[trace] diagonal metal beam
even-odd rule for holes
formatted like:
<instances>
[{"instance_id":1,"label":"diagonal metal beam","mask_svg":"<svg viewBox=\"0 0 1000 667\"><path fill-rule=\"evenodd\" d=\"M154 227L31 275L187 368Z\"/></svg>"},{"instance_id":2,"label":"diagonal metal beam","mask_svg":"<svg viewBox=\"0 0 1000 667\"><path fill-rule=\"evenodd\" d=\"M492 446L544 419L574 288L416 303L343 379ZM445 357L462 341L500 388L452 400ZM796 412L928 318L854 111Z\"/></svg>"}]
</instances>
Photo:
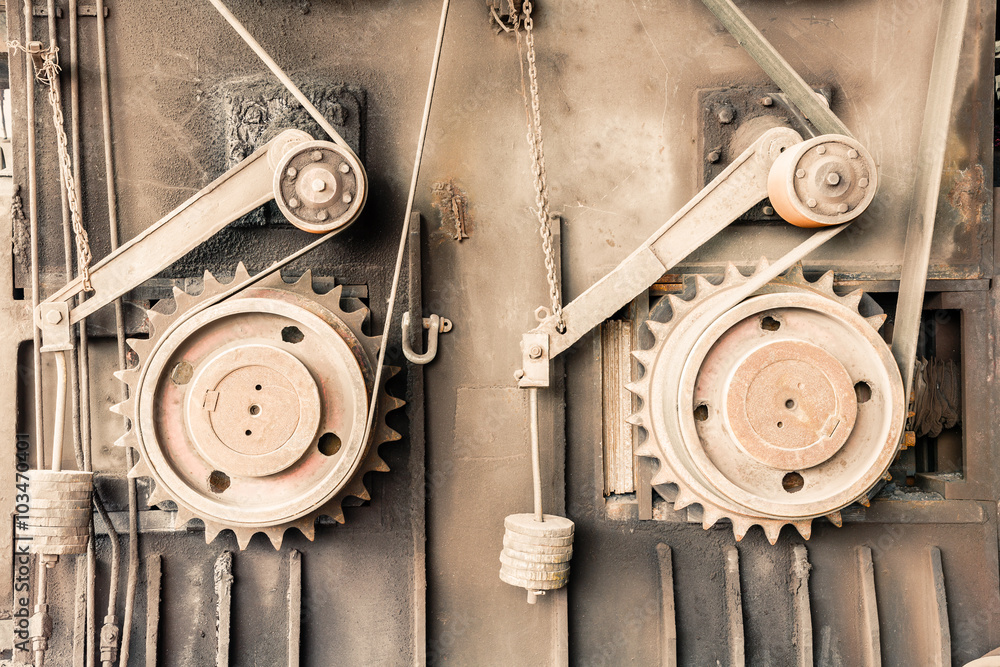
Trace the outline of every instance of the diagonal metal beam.
<instances>
[{"instance_id":1,"label":"diagonal metal beam","mask_svg":"<svg viewBox=\"0 0 1000 667\"><path fill-rule=\"evenodd\" d=\"M853 136L850 131L813 89L808 85L731 0L702 0L706 6L754 59L788 98L820 133Z\"/></svg>"}]
</instances>

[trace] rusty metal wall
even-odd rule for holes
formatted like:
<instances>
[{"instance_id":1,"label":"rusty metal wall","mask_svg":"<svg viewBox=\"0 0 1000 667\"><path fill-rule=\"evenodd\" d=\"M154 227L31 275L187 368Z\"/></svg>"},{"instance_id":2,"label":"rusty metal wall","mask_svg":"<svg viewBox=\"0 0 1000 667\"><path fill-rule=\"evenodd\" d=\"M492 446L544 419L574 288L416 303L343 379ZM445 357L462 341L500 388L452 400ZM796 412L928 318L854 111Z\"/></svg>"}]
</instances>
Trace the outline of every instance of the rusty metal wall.
<instances>
[{"instance_id":1,"label":"rusty metal wall","mask_svg":"<svg viewBox=\"0 0 1000 667\"><path fill-rule=\"evenodd\" d=\"M504 516L531 507L526 398L513 384L520 334L534 326L532 311L548 297L535 222L517 51L513 37L493 32L483 0L455 0L451 9L416 205L425 217L423 308L455 321L436 362L426 370L425 397L427 458L411 438L391 462L403 468L376 485L375 500L310 545L295 543L303 552L303 664L420 663L468 665L657 663L663 643L659 543L672 547L680 664L727 663L724 562L732 533L682 523L639 521L635 504L609 505L602 494L600 339L592 334L566 355L566 383L543 396L547 505L578 522L571 587L526 606L523 593L497 579ZM606 273L695 193L701 185L699 89L768 84L767 78L697 0L538 0L535 19L547 168L554 210L561 213L564 289L567 302ZM940 0L752 1L740 5L809 83L834 86L833 108L872 150L884 176L879 203L841 236L806 259L807 269L834 269L843 280L897 281ZM373 187L365 213L352 232L294 265L296 273L312 265L370 287L376 323L384 316L386 280L402 215L439 10L437 3L413 0L232 1L229 5L281 65L298 78L359 86L367 92L365 164ZM219 97L263 67L207 2L109 2L109 49L120 219L124 238L131 238L225 170ZM818 529L807 547L813 570L814 653L818 664L857 664L862 639L853 621L854 589L840 585L855 569L857 545L872 546L886 664L916 664L923 654L907 644L926 615L913 594L927 548L941 547L956 663L1000 645L995 485L947 522L915 506L890 519ZM995 3L974 0L970 10L930 274L933 279L974 280L981 292L994 277L992 194L992 51ZM154 534L143 541L143 551L165 557L160 659L166 664L208 664L214 652L212 569L218 553L236 543L202 544L203 535ZM774 549L755 532L740 544L749 664L789 664L793 658L793 597L788 581L795 539L786 534ZM268 619L282 610L286 557L261 541L235 557L233 664L278 664L285 630ZM85 208L97 257L108 250L93 19L81 19ZM741 226L725 232L683 263L686 270L714 270L727 260L750 265L761 255L776 256L800 240L803 232L781 225ZM222 271L240 261L257 270L303 242L296 230L237 229L169 277L197 276L200 261ZM43 284L49 290L61 283L62 252L51 143L40 147ZM433 191L445 182L465 194L469 238L458 243ZM116 390L112 376L95 371L96 420ZM421 582L424 566L414 526L424 519L419 490L426 492L426 617ZM991 324L969 361L993 364ZM28 287L23 244L11 267L14 287ZM10 342L30 334L22 306L3 303L20 320ZM13 56L11 76L16 98L24 86L23 61ZM11 38L22 30L18 2L8 2ZM15 404L16 378L4 377L3 402ZM0 620L10 617L9 591L0 586ZM111 369L112 350L105 348L94 369ZM64 603L72 580L67 570L57 586ZM992 448L989 420L977 447ZM39 97L39 131L50 129ZM24 156L24 132L17 132L14 150ZM996 320L992 294L983 321ZM11 487L2 469L0 499ZM21 160L14 181L26 182Z\"/></svg>"}]
</instances>

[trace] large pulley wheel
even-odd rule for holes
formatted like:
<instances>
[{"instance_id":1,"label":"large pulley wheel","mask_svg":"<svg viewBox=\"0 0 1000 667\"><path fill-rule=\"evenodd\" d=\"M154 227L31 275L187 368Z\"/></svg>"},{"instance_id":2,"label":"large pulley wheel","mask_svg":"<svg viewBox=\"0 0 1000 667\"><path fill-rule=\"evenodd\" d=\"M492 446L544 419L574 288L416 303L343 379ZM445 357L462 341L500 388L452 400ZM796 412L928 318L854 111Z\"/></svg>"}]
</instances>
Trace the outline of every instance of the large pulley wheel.
<instances>
[{"instance_id":1,"label":"large pulley wheel","mask_svg":"<svg viewBox=\"0 0 1000 667\"><path fill-rule=\"evenodd\" d=\"M140 357L141 365L123 375L130 388L130 399L118 409L132 418L132 428L122 439L142 456L131 475L152 477L155 485L150 504L171 500L176 504L179 524L196 517L204 521L209 542L221 529L233 529L242 548L255 532L265 532L278 547L285 529L295 527L311 538L316 517L323 513L343 522L341 503L348 494L368 499L362 480L365 471L388 469L376 453L378 443L399 437L384 424L384 413L399 403L373 387L379 340L362 333L367 309L343 310L340 287L323 296L313 292L308 275L294 285L286 285L277 274L220 302L202 308L200 302L223 288L207 273L205 291L197 298L175 290L177 309L170 315L151 313L154 335L148 340L129 341ZM378 421L369 440L365 441L365 424L371 400L379 400Z\"/></svg>"},{"instance_id":2,"label":"large pulley wheel","mask_svg":"<svg viewBox=\"0 0 1000 667\"><path fill-rule=\"evenodd\" d=\"M700 503L706 528L725 516L731 520L738 539L754 524L761 525L773 543L784 524L792 523L808 538L812 519L826 515L836 520L837 511L866 495L882 479L897 452L903 425L903 385L891 352L877 332L883 317L862 317L857 309L861 291L841 298L832 291L832 273L817 283L807 283L798 268L733 306L727 293L747 280L732 267L718 286L700 278L696 295L688 301L673 297L648 322L655 339L654 347L636 353L646 372L631 388L642 398L642 408L636 418L649 435L640 452L661 462L653 485L678 508Z\"/></svg>"}]
</instances>

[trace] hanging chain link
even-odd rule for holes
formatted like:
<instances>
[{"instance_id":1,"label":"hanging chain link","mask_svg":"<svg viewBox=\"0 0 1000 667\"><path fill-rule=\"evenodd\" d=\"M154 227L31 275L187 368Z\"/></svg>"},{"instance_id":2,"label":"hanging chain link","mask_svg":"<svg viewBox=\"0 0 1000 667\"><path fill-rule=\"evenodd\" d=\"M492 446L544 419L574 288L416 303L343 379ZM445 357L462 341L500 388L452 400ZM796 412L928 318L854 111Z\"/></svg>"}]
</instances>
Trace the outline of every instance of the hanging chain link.
<instances>
[{"instance_id":1,"label":"hanging chain link","mask_svg":"<svg viewBox=\"0 0 1000 667\"><path fill-rule=\"evenodd\" d=\"M557 264L550 222L551 218L549 204L541 126L539 96L533 33L532 5L530 0L525 0L522 5L526 58L522 52L519 25L522 21L514 20L514 27L517 40L521 72L522 94L524 101L528 129L527 136L532 162L532 170L536 195L534 211L538 218L541 238L553 315L556 319L556 328L560 333L566 330L561 300L560 282L557 273ZM530 106L525 84L524 59L528 64L528 76L530 83ZM513 0L509 0L512 17L517 15Z\"/></svg>"},{"instance_id":2,"label":"hanging chain link","mask_svg":"<svg viewBox=\"0 0 1000 667\"><path fill-rule=\"evenodd\" d=\"M70 211L80 274L84 291L94 291L90 279L90 268L92 257L87 231L83 226L79 202L77 196L76 183L68 148L68 139L64 128L65 122L62 111L59 84L58 48L34 50L26 47L17 41L8 42L8 48L23 51L27 57L41 56L41 65L36 61L36 79L48 87L48 98L53 114L53 122L57 136L57 145L62 186L65 191Z\"/></svg>"}]
</instances>

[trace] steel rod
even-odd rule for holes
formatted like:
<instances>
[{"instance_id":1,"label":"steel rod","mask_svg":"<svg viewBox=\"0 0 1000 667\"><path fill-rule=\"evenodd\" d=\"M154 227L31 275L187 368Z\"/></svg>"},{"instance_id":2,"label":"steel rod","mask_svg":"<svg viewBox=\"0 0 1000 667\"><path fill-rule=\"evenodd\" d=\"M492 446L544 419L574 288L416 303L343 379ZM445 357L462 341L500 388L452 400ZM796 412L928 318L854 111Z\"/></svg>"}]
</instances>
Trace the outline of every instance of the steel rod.
<instances>
[{"instance_id":1,"label":"steel rod","mask_svg":"<svg viewBox=\"0 0 1000 667\"><path fill-rule=\"evenodd\" d=\"M852 136L849 130L816 93L778 52L735 4L732 0L702 0L707 7L811 123L822 133Z\"/></svg>"},{"instance_id":2,"label":"steel rod","mask_svg":"<svg viewBox=\"0 0 1000 667\"><path fill-rule=\"evenodd\" d=\"M892 351L901 372L908 406L913 380L913 375L930 255L957 78L969 0L945 0L941 10L917 159L917 169L911 202L901 269L899 297L894 321Z\"/></svg>"},{"instance_id":3,"label":"steel rod","mask_svg":"<svg viewBox=\"0 0 1000 667\"><path fill-rule=\"evenodd\" d=\"M540 459L537 388L531 387L529 391L529 420L533 485L534 511L536 521L543 522L544 518L542 503L542 487L540 469Z\"/></svg>"},{"instance_id":4,"label":"steel rod","mask_svg":"<svg viewBox=\"0 0 1000 667\"><path fill-rule=\"evenodd\" d=\"M330 137L333 141L347 150L354 156L354 151L323 115L301 91L249 32L221 0L209 0L222 16L250 47L260 59L291 93Z\"/></svg>"},{"instance_id":5,"label":"steel rod","mask_svg":"<svg viewBox=\"0 0 1000 667\"><path fill-rule=\"evenodd\" d=\"M53 442L51 470L57 472L62 471L62 462L65 416L68 379L66 351L59 351L54 354L57 386L56 391L53 430Z\"/></svg>"}]
</instances>

